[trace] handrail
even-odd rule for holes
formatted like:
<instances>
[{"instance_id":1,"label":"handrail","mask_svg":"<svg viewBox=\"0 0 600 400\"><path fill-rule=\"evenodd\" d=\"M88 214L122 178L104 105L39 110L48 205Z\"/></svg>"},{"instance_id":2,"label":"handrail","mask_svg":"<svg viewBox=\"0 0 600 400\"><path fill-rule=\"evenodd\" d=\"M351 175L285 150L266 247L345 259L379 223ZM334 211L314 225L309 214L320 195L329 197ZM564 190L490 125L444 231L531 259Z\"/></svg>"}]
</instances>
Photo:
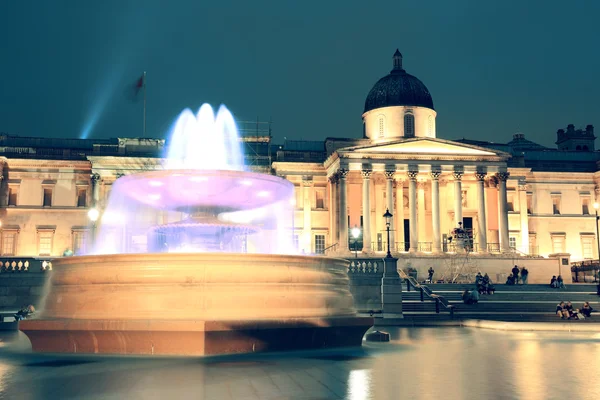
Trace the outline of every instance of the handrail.
<instances>
[{"instance_id":1,"label":"handrail","mask_svg":"<svg viewBox=\"0 0 600 400\"><path fill-rule=\"evenodd\" d=\"M420 291L421 295L421 301L424 301L424 295L434 300L436 305L436 313L440 313L440 303L444 308L448 309L452 319L454 316L454 312L455 306L450 304L444 297L433 293L430 288L425 285L422 285L412 277L408 276L404 271L400 269L399 272L400 277L406 280L407 284L407 291L410 291L410 285L415 289Z\"/></svg>"},{"instance_id":2,"label":"handrail","mask_svg":"<svg viewBox=\"0 0 600 400\"><path fill-rule=\"evenodd\" d=\"M335 243L329 246L324 249L323 248L323 253L321 254L326 254L326 253L329 249L334 248L338 246L338 243Z\"/></svg>"}]
</instances>

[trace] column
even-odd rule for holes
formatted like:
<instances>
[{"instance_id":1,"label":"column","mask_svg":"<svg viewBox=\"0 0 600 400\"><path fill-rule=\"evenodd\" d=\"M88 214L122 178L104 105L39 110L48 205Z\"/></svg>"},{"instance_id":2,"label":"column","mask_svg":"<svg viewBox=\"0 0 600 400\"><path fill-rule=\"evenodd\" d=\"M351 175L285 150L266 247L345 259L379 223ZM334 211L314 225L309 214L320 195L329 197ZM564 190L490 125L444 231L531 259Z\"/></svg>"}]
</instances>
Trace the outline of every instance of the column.
<instances>
[{"instance_id":1,"label":"column","mask_svg":"<svg viewBox=\"0 0 600 400\"><path fill-rule=\"evenodd\" d=\"M519 188L519 208L520 216L521 238L521 251L529 255L529 232L528 223L527 200L527 194L526 190L527 188L525 180L519 180L518 186Z\"/></svg>"},{"instance_id":2,"label":"column","mask_svg":"<svg viewBox=\"0 0 600 400\"><path fill-rule=\"evenodd\" d=\"M418 170L409 170L407 174L409 179L409 214L410 236L410 247L409 251L414 252L418 251L418 237L417 214L417 194L416 189L417 182Z\"/></svg>"},{"instance_id":3,"label":"column","mask_svg":"<svg viewBox=\"0 0 600 400\"><path fill-rule=\"evenodd\" d=\"M97 208L99 204L99 200L100 196L99 197L100 189L100 176L98 173L94 173L90 175L91 181L92 190L91 201L91 207L93 208Z\"/></svg>"},{"instance_id":4,"label":"column","mask_svg":"<svg viewBox=\"0 0 600 400\"><path fill-rule=\"evenodd\" d=\"M312 239L311 235L312 229L311 223L312 203L311 189L313 185L313 181L311 176L304 176L303 179L303 241L302 245L307 254L313 253L312 246Z\"/></svg>"},{"instance_id":5,"label":"column","mask_svg":"<svg viewBox=\"0 0 600 400\"><path fill-rule=\"evenodd\" d=\"M439 188L439 178L442 172L438 170L432 170L431 174L432 182L432 228L433 236L432 253L439 253L441 250L441 240L440 217Z\"/></svg>"},{"instance_id":6,"label":"column","mask_svg":"<svg viewBox=\"0 0 600 400\"><path fill-rule=\"evenodd\" d=\"M426 240L426 232L427 228L426 223L425 200L425 194L426 182L422 181L417 181L417 212L418 238L421 240ZM428 250L426 246L422 247L418 244L419 251L426 251Z\"/></svg>"},{"instance_id":7,"label":"column","mask_svg":"<svg viewBox=\"0 0 600 400\"><path fill-rule=\"evenodd\" d=\"M393 183L393 179L395 172L395 168L390 167L386 167L385 173L386 179L386 208L395 216L391 219L390 234L390 248L392 252L398 251L396 244L395 237L395 225L395 217L396 213L394 209Z\"/></svg>"},{"instance_id":8,"label":"column","mask_svg":"<svg viewBox=\"0 0 600 400\"><path fill-rule=\"evenodd\" d=\"M479 245L478 252L488 252L487 243L487 232L486 211L485 188L485 182L486 172L476 172L475 176L477 180L478 213L478 237Z\"/></svg>"},{"instance_id":9,"label":"column","mask_svg":"<svg viewBox=\"0 0 600 400\"><path fill-rule=\"evenodd\" d=\"M367 164L363 164L361 173L363 178L362 193L363 226L363 253L367 253L371 252L371 221L370 192L370 177L372 173L371 167Z\"/></svg>"},{"instance_id":10,"label":"column","mask_svg":"<svg viewBox=\"0 0 600 400\"><path fill-rule=\"evenodd\" d=\"M454 180L454 222L455 228L458 228L463 221L462 210L462 184L461 180L464 172L456 170L453 174Z\"/></svg>"},{"instance_id":11,"label":"column","mask_svg":"<svg viewBox=\"0 0 600 400\"><path fill-rule=\"evenodd\" d=\"M398 251L405 251L405 247L404 242L405 242L404 231L404 200L403 189L404 181L401 179L396 179L396 212L395 210L396 231L395 240L400 243L397 245L399 246Z\"/></svg>"},{"instance_id":12,"label":"column","mask_svg":"<svg viewBox=\"0 0 600 400\"><path fill-rule=\"evenodd\" d=\"M347 192L346 188L347 184L346 180L348 172L348 170L343 168L339 170L340 183L339 184L340 197L339 218L339 248L340 252L349 252L348 241L348 221L347 198Z\"/></svg>"},{"instance_id":13,"label":"column","mask_svg":"<svg viewBox=\"0 0 600 400\"><path fill-rule=\"evenodd\" d=\"M339 222L338 219L339 215L337 209L338 209L337 204L337 184L339 179L337 174L333 174L329 178L331 190L330 191L330 201L331 207L329 211L330 213L330 232L331 244L339 243L338 233L337 235Z\"/></svg>"},{"instance_id":14,"label":"column","mask_svg":"<svg viewBox=\"0 0 600 400\"><path fill-rule=\"evenodd\" d=\"M509 237L508 223L507 200L507 193L506 182L509 176L509 172L501 172L496 174L498 181L498 190L499 212L499 231L500 247L502 252L510 252Z\"/></svg>"}]
</instances>

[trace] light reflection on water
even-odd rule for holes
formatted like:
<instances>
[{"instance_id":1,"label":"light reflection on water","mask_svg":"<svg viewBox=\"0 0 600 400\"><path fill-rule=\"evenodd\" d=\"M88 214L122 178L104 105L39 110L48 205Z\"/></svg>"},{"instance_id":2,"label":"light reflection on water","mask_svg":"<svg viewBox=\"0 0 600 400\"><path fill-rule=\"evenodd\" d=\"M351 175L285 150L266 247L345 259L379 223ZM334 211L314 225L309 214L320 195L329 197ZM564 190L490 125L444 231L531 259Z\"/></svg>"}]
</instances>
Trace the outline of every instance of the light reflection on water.
<instances>
[{"instance_id":1,"label":"light reflection on water","mask_svg":"<svg viewBox=\"0 0 600 400\"><path fill-rule=\"evenodd\" d=\"M600 384L597 377L600 372L600 339L597 334L506 332L460 328L435 329L388 329L392 337L392 343L368 343L361 349L339 351L222 357L209 359L189 358L157 358L153 359L116 357L54 356L7 352L7 346L0 347L0 398L23 399L164 398L237 399L371 399L570 399L597 398L600 394Z\"/></svg>"}]
</instances>

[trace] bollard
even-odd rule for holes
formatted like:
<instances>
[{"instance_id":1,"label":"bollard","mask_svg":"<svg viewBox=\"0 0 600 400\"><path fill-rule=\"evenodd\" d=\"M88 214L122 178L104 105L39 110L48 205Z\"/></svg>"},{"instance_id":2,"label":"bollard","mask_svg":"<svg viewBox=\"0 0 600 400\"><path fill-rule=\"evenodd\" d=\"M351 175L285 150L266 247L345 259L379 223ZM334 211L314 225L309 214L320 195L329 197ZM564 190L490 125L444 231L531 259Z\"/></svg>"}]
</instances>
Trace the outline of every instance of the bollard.
<instances>
[{"instance_id":1,"label":"bollard","mask_svg":"<svg viewBox=\"0 0 600 400\"><path fill-rule=\"evenodd\" d=\"M439 303L439 299L437 298L435 299L436 313L438 313L439 315L440 310Z\"/></svg>"},{"instance_id":2,"label":"bollard","mask_svg":"<svg viewBox=\"0 0 600 400\"><path fill-rule=\"evenodd\" d=\"M420 287L420 301L423 302L424 302L424 291L422 287Z\"/></svg>"}]
</instances>

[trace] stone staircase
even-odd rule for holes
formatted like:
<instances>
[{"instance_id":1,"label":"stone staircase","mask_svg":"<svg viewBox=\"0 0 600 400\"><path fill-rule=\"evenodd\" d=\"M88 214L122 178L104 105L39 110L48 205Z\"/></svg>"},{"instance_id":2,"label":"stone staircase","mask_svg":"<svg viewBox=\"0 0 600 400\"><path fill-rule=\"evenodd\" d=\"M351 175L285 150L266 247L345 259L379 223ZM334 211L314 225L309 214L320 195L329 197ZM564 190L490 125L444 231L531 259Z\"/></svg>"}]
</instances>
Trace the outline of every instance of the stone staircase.
<instances>
[{"instance_id":1,"label":"stone staircase","mask_svg":"<svg viewBox=\"0 0 600 400\"><path fill-rule=\"evenodd\" d=\"M475 284L432 284L427 286L435 294L443 296L454 308L454 318L467 319L471 318L510 321L560 321L554 313L555 307L560 301L572 301L574 308L580 308L584 301L589 301L593 309L598 312L596 319L592 313L592 318L583 322L600 320L600 298L596 293L597 289L596 285L586 284L569 284L566 289L557 289L551 288L547 285L495 285L496 291L495 295L481 295L478 304L470 305L464 304L461 298L462 292L467 289L472 291ZM419 319L435 317L441 319L451 318L449 313L443 309L437 314L435 301L424 295L422 302L420 290L412 288L409 292L404 285L403 298L403 314L415 319Z\"/></svg>"}]
</instances>

